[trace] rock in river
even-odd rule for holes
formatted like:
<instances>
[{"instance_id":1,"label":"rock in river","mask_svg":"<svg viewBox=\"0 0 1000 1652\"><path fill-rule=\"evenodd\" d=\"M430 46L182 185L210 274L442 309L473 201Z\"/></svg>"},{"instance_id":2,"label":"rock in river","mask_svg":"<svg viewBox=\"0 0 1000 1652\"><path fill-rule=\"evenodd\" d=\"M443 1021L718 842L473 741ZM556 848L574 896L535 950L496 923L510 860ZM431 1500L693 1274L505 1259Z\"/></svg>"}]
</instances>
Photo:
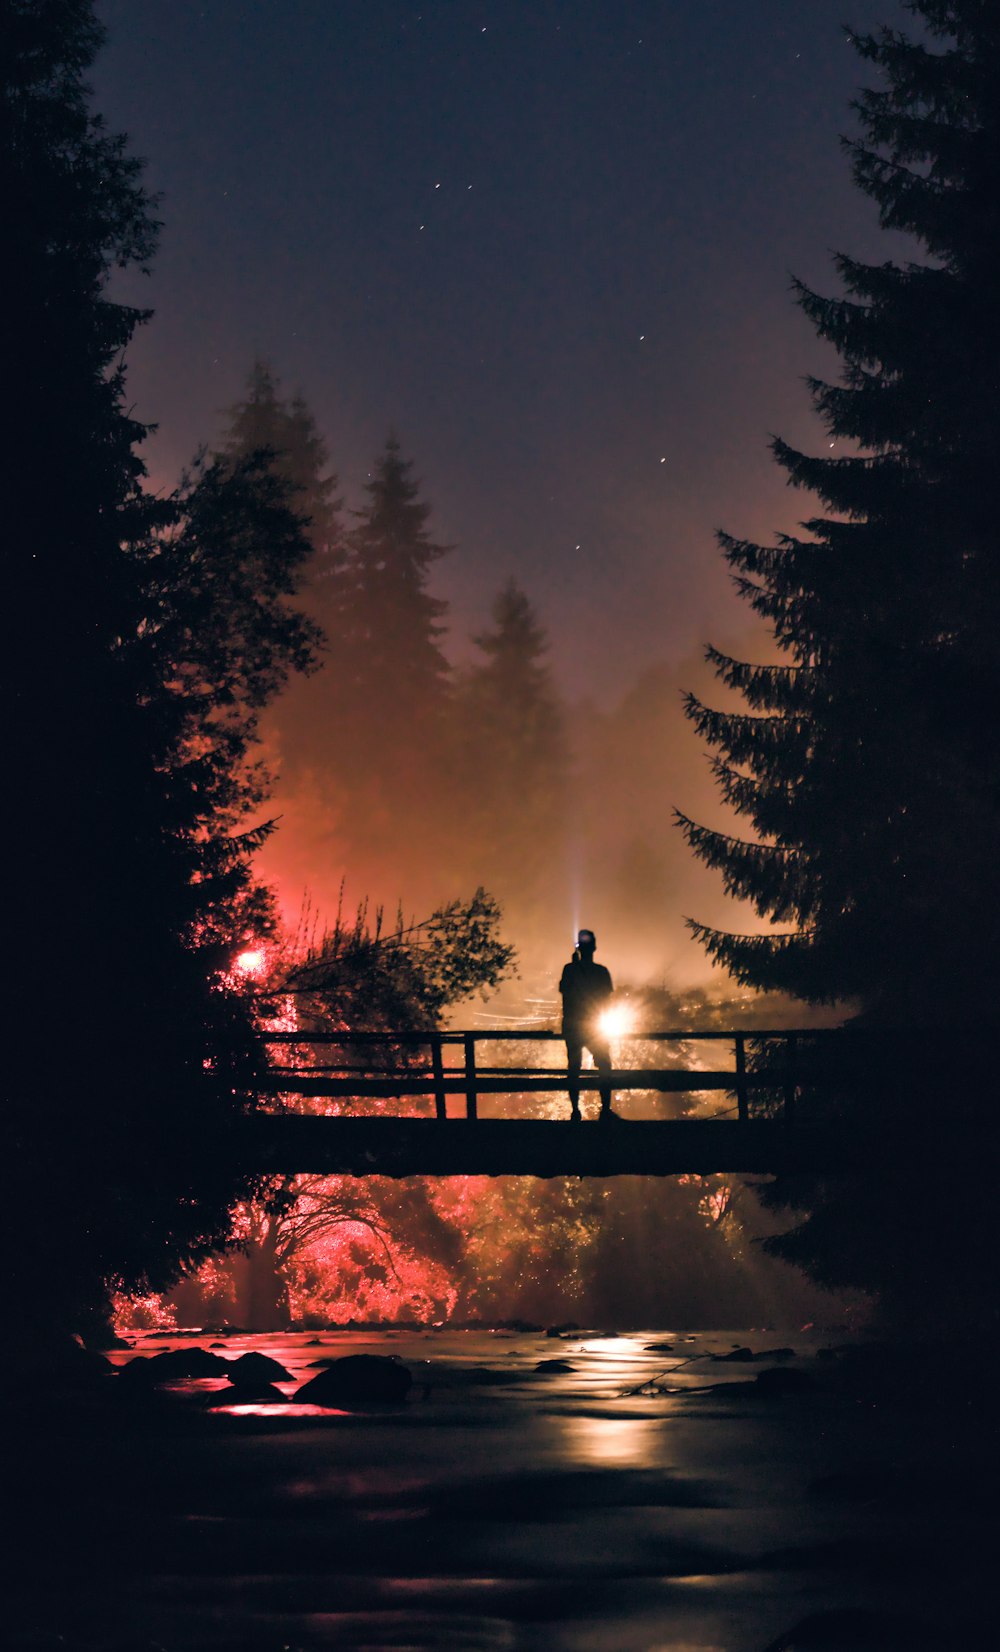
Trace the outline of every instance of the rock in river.
<instances>
[{"instance_id":1,"label":"rock in river","mask_svg":"<svg viewBox=\"0 0 1000 1652\"><path fill-rule=\"evenodd\" d=\"M351 1404L398 1403L404 1400L412 1382L411 1373L407 1367L395 1359L377 1355L360 1354L345 1356L323 1370L300 1387L293 1396L295 1402L338 1408Z\"/></svg>"},{"instance_id":2,"label":"rock in river","mask_svg":"<svg viewBox=\"0 0 1000 1652\"><path fill-rule=\"evenodd\" d=\"M216 1408L251 1403L288 1403L288 1396L272 1384L263 1379L251 1377L231 1388L219 1390L210 1396L209 1405Z\"/></svg>"},{"instance_id":3,"label":"rock in river","mask_svg":"<svg viewBox=\"0 0 1000 1652\"><path fill-rule=\"evenodd\" d=\"M228 1363L226 1374L231 1382L242 1385L251 1380L272 1382L290 1380L292 1375L280 1362L257 1351L250 1351Z\"/></svg>"},{"instance_id":4,"label":"rock in river","mask_svg":"<svg viewBox=\"0 0 1000 1652\"><path fill-rule=\"evenodd\" d=\"M172 1351L163 1351L149 1358L136 1357L121 1367L120 1378L157 1384L184 1379L197 1379L225 1375L229 1369L229 1362L206 1349L194 1347Z\"/></svg>"}]
</instances>

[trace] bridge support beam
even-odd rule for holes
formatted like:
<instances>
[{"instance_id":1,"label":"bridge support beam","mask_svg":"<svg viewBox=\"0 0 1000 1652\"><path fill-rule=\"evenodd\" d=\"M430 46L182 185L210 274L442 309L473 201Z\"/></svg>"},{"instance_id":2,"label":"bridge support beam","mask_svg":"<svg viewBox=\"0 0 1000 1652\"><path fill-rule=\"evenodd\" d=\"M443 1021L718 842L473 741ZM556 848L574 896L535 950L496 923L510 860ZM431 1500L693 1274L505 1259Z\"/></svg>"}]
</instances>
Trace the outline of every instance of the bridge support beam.
<instances>
[{"instance_id":1,"label":"bridge support beam","mask_svg":"<svg viewBox=\"0 0 1000 1652\"><path fill-rule=\"evenodd\" d=\"M833 1129L799 1123L792 1127L780 1121L705 1120L588 1122L395 1118L258 1114L242 1122L239 1150L243 1164L256 1172L406 1176L415 1175L531 1175L541 1177L737 1173L756 1174L850 1170L860 1152Z\"/></svg>"}]
</instances>

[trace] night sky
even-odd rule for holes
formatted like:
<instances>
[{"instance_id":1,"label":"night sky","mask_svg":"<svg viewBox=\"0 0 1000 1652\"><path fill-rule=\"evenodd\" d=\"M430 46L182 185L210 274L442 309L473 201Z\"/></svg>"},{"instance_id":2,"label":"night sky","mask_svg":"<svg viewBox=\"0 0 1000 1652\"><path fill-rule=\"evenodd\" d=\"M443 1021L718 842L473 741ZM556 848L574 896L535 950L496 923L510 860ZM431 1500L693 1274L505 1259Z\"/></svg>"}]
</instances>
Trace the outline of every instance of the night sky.
<instances>
[{"instance_id":1,"label":"night sky","mask_svg":"<svg viewBox=\"0 0 1000 1652\"><path fill-rule=\"evenodd\" d=\"M889 0L578 0L454 0L411 5L384 0L103 0L110 40L94 75L97 105L147 160L165 226L153 276L136 290L157 312L132 349L130 387L139 415L160 424L147 453L153 480L168 485L199 442L218 438L222 409L237 398L254 354L265 356L288 390L302 389L325 434L350 504L390 426L418 464L439 534L459 547L438 572L436 589L451 600L454 656L509 573L521 580L549 628L562 685L610 700L649 662L680 662L706 640L747 639L748 616L731 592L712 537L715 526L762 537L806 514L766 452L769 431L815 447L825 439L810 410L801 375L833 366L788 296L790 271L829 290L831 247L881 260L893 251L851 178L836 136L853 125L848 103L866 72L841 30L897 20Z\"/></svg>"}]
</instances>

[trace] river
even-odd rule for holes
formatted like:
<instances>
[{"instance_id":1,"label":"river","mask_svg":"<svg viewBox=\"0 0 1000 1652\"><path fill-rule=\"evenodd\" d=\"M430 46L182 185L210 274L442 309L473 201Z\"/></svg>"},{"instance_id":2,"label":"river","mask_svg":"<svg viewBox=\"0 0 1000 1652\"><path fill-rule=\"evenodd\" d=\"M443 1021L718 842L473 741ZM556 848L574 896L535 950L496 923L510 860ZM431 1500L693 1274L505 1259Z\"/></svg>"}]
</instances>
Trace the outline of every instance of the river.
<instances>
[{"instance_id":1,"label":"river","mask_svg":"<svg viewBox=\"0 0 1000 1652\"><path fill-rule=\"evenodd\" d=\"M255 1348L286 1365L288 1395L325 1359L348 1352L394 1353L410 1367L415 1382L405 1406L368 1412L325 1412L289 1405L218 1406L229 1390L221 1379L179 1383L141 1416L54 1429L24 1514L48 1539L30 1544L11 1645L178 1652L274 1652L327 1647L363 1652L689 1652L821 1652L978 1646L982 1516L971 1493L971 1433L945 1428L920 1399L894 1400L885 1383L843 1382L852 1354L828 1350L843 1334L650 1331L617 1335L468 1331L441 1329L193 1338L231 1358ZM191 1337L143 1335L113 1361L192 1344ZM802 1373L770 1384L755 1380L762 1370ZM741 1345L756 1357L720 1360ZM537 1369L555 1359L571 1369Z\"/></svg>"}]
</instances>

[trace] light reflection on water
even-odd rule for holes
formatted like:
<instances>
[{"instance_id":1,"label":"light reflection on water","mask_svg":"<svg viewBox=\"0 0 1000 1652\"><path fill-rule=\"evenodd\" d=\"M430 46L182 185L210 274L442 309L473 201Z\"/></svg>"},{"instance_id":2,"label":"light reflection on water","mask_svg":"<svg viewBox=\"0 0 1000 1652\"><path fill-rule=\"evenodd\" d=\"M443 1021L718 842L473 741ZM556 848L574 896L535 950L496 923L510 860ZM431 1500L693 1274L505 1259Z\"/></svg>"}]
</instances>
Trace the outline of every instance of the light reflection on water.
<instances>
[{"instance_id":1,"label":"light reflection on water","mask_svg":"<svg viewBox=\"0 0 1000 1652\"><path fill-rule=\"evenodd\" d=\"M231 1589L232 1645L255 1644L265 1617L273 1645L413 1647L420 1652L545 1648L545 1652L758 1652L808 1612L856 1604L856 1578L804 1560L792 1572L759 1557L842 1540L883 1541L878 1508L823 1502L808 1489L815 1478L895 1449L889 1416L846 1412L826 1390L814 1352L824 1338L793 1335L798 1368L818 1372L815 1394L764 1403L747 1394L747 1371L711 1361L732 1349L735 1335L656 1330L634 1335L545 1338L541 1333L399 1332L358 1331L224 1339L225 1358L255 1349L272 1354L293 1373L285 1393L315 1374L318 1360L360 1351L398 1354L415 1375L407 1404L365 1414L247 1400L212 1409L210 1427L169 1438L155 1472L197 1522L198 1555L210 1544L213 1595ZM170 1650L205 1644L210 1614L186 1549L167 1546L159 1562L170 1581L134 1590L135 1622ZM226 1387L217 1379L189 1386L191 1404ZM638 1390L656 1378L690 1390L671 1396ZM198 1340L149 1337L136 1354ZM786 1337L742 1333L739 1339L763 1350ZM544 1369L554 1356L572 1370Z\"/></svg>"},{"instance_id":2,"label":"light reflection on water","mask_svg":"<svg viewBox=\"0 0 1000 1652\"><path fill-rule=\"evenodd\" d=\"M305 1417L328 1418L338 1416L343 1417L352 1414L344 1410L293 1402L283 1403L241 1402L243 1403L212 1405L213 1414L243 1417L255 1416L264 1418L287 1417Z\"/></svg>"},{"instance_id":3,"label":"light reflection on water","mask_svg":"<svg viewBox=\"0 0 1000 1652\"><path fill-rule=\"evenodd\" d=\"M664 1425L662 1419L604 1418L566 1416L559 1419L562 1447L568 1460L590 1466L647 1468L664 1466Z\"/></svg>"}]
</instances>

